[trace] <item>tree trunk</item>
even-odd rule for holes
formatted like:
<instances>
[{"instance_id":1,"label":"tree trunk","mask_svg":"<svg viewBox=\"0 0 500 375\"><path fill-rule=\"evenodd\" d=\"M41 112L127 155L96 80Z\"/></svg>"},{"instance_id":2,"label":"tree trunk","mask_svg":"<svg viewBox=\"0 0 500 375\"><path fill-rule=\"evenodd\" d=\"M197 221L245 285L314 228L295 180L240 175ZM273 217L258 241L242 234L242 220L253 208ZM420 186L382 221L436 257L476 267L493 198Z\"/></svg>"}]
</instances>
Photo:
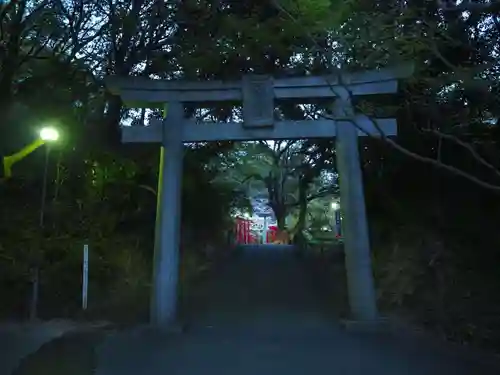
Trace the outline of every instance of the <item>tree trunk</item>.
<instances>
[{"instance_id":1,"label":"tree trunk","mask_svg":"<svg viewBox=\"0 0 500 375\"><path fill-rule=\"evenodd\" d=\"M284 230L286 229L286 211L282 209L275 209L274 212L277 222L278 229L283 231Z\"/></svg>"},{"instance_id":2,"label":"tree trunk","mask_svg":"<svg viewBox=\"0 0 500 375\"><path fill-rule=\"evenodd\" d=\"M305 227L307 214L307 208L308 204L307 197L309 182L305 179L301 179L299 186L299 217L297 223L293 229L294 237L294 243L302 242L303 238L303 232Z\"/></svg>"},{"instance_id":3,"label":"tree trunk","mask_svg":"<svg viewBox=\"0 0 500 375\"><path fill-rule=\"evenodd\" d=\"M271 172L268 177L264 180L268 191L269 204L275 215L277 222L278 228L282 231L286 229L286 225L285 218L286 220L287 209L284 201L283 192L280 185L281 180L277 179Z\"/></svg>"},{"instance_id":4,"label":"tree trunk","mask_svg":"<svg viewBox=\"0 0 500 375\"><path fill-rule=\"evenodd\" d=\"M2 112L2 131L6 134L10 133L4 127L8 125L14 101L14 84L20 61L21 36L23 29L22 22L26 7L26 2L19 2L16 12L12 14L12 20L9 21L9 34L2 47L2 55L0 61L0 91L2 94L0 101L0 109ZM5 21L5 18L0 21Z\"/></svg>"},{"instance_id":5,"label":"tree trunk","mask_svg":"<svg viewBox=\"0 0 500 375\"><path fill-rule=\"evenodd\" d=\"M122 111L122 102L120 97L111 95L106 95L106 105L103 105L102 112L97 110L94 121L89 122L88 127L85 132L84 136L86 145L89 147L95 147L99 148L103 147L108 150L124 150L121 146L121 138L120 123Z\"/></svg>"},{"instance_id":6,"label":"tree trunk","mask_svg":"<svg viewBox=\"0 0 500 375\"><path fill-rule=\"evenodd\" d=\"M18 46L13 43L8 43L5 55L0 63L1 68L0 77L0 91L2 94L0 101L0 110L2 114L2 120L0 123L3 135L7 136L11 133L9 127L11 123L12 112L14 100L14 81L17 68L18 58Z\"/></svg>"},{"instance_id":7,"label":"tree trunk","mask_svg":"<svg viewBox=\"0 0 500 375\"><path fill-rule=\"evenodd\" d=\"M108 105L108 109L105 117L105 121L106 131L105 139L105 143L113 148L121 145L121 140L120 123L121 117L122 103L121 98L117 96L109 97Z\"/></svg>"}]
</instances>

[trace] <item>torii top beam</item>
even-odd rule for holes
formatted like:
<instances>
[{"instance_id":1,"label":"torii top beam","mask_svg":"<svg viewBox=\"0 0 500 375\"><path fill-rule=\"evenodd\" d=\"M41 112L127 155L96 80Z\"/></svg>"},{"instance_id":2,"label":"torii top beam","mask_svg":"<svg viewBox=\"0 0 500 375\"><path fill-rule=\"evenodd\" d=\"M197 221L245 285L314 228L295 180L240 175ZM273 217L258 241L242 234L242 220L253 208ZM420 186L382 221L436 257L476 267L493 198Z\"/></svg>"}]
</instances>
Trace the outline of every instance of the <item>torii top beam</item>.
<instances>
[{"instance_id":1,"label":"torii top beam","mask_svg":"<svg viewBox=\"0 0 500 375\"><path fill-rule=\"evenodd\" d=\"M354 96L393 93L397 91L398 79L409 76L413 70L412 64L402 66L358 73L342 73L322 77L312 76L276 79L266 75L245 75L241 81L234 82L212 81L189 82L183 81L160 80L138 77L110 77L106 79L109 88L115 95L120 95L125 104L133 108L145 108L164 107L169 103L177 103L182 107L183 102L200 102L241 101L243 105L243 123L207 123L199 124L196 120L179 118L151 121L150 126L122 127L122 142L162 142L166 122L176 122L183 142L201 142L221 140L241 141L263 139L293 139L335 137L337 126L349 126L353 121L358 129L358 135L392 136L397 134L396 119L372 119L362 115L346 116L338 113L351 113L350 95ZM336 103L337 109L331 119L295 121L276 121L274 114L274 100L290 98L332 98L332 103L337 99L342 99Z\"/></svg>"},{"instance_id":2,"label":"torii top beam","mask_svg":"<svg viewBox=\"0 0 500 375\"><path fill-rule=\"evenodd\" d=\"M113 94L120 95L126 106L133 108L150 108L163 107L165 103L172 101L187 102L241 101L243 97L243 89L244 83L240 81L190 81L155 79L140 77L130 77L110 76L105 79L106 86ZM355 96L396 93L397 89L398 79L410 77L414 69L413 63L394 67L356 73L342 73L325 76L312 76L271 79L274 99L305 98L336 98L335 88L345 87Z\"/></svg>"}]
</instances>

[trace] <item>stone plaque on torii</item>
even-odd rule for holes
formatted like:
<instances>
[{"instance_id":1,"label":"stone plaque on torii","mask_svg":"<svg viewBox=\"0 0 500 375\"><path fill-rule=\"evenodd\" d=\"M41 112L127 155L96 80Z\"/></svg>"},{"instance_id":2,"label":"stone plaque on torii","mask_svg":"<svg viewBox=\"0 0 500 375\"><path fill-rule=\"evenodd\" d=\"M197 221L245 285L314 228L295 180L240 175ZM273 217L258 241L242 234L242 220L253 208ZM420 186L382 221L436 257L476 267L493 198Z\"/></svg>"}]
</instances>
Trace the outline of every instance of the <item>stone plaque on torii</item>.
<instances>
[{"instance_id":1,"label":"stone plaque on torii","mask_svg":"<svg viewBox=\"0 0 500 375\"><path fill-rule=\"evenodd\" d=\"M324 138L336 137L336 151L344 222L343 226L350 309L354 319L368 321L378 318L371 264L369 241L358 146L358 137L368 135L379 136L381 131L387 136L395 136L397 132L396 119L372 119L354 112L350 102L351 97L397 93L398 79L409 77L412 73L412 65L394 68L326 76L312 76L277 79L261 75L247 75L240 81L231 82L213 81L198 82L188 81L156 80L138 77L108 77L106 83L111 92L120 95L126 106L133 108L166 108L166 117L162 120L154 120L147 126L131 126L122 128L122 142L157 143L161 145L160 167L154 255L154 275L151 311L151 320L153 324L168 325L176 319L180 232L180 201L183 159L183 143L228 140L237 141ZM332 119L289 121L274 121L274 99L328 98L332 100ZM222 101L243 102L243 123L201 122L185 117L183 102L213 103Z\"/></svg>"}]
</instances>

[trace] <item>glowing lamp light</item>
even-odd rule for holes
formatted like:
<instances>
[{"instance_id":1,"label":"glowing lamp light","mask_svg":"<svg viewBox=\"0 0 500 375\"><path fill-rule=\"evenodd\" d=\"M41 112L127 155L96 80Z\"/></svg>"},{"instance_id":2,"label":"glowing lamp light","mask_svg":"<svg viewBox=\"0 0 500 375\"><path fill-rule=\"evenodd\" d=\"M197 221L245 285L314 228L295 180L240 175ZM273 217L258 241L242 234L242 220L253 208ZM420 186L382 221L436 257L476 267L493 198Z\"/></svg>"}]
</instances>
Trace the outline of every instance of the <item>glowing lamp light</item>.
<instances>
[{"instance_id":1,"label":"glowing lamp light","mask_svg":"<svg viewBox=\"0 0 500 375\"><path fill-rule=\"evenodd\" d=\"M332 202L331 207L333 210L338 210L339 208L340 207L338 202Z\"/></svg>"},{"instance_id":2,"label":"glowing lamp light","mask_svg":"<svg viewBox=\"0 0 500 375\"><path fill-rule=\"evenodd\" d=\"M53 142L51 141L56 141L59 139L59 135L58 131L54 128L50 127L46 127L41 129L39 134L41 139L44 141Z\"/></svg>"}]
</instances>

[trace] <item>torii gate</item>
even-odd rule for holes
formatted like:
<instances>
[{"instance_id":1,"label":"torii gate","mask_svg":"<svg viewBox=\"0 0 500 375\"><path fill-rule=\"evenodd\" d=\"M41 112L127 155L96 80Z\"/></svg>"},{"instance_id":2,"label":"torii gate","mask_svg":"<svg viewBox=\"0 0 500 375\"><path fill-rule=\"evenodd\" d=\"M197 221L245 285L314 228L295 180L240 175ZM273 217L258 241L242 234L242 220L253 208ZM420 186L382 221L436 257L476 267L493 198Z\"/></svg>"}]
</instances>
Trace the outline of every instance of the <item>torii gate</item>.
<instances>
[{"instance_id":1,"label":"torii gate","mask_svg":"<svg viewBox=\"0 0 500 375\"><path fill-rule=\"evenodd\" d=\"M162 326L172 324L176 317L180 235L180 201L183 160L183 143L227 140L236 141L322 138L336 137L336 151L344 220L343 224L349 299L351 313L354 319L364 321L375 321L378 317L372 271L369 240L357 137L367 135L380 136L380 129L386 136L395 136L397 132L396 119L370 119L362 115L354 114L350 99L354 96L397 93L398 79L412 75L412 66L402 66L397 68L327 76L312 76L277 79L262 75L248 75L238 82L207 81L193 82L151 79L139 77L107 77L107 86L113 94L120 95L125 105L134 108L166 108L165 119L151 122L149 126L122 127L122 142L160 143L161 147L154 257L154 274L151 310L151 323ZM274 100L291 98L331 98L333 119L290 121L274 121ZM200 123L192 119L185 118L183 102L213 103L221 101L243 101L243 123Z\"/></svg>"}]
</instances>

